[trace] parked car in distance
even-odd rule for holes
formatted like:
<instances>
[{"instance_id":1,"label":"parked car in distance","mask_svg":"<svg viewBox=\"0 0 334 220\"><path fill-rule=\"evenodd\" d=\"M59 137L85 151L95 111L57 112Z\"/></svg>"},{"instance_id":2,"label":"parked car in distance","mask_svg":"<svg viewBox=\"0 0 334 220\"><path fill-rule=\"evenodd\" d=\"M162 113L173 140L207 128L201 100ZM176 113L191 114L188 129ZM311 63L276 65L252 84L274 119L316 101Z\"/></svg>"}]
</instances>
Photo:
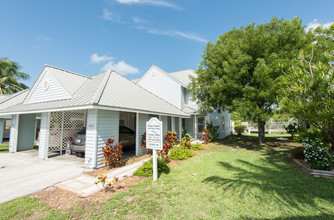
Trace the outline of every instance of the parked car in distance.
<instances>
[{"instance_id":1,"label":"parked car in distance","mask_svg":"<svg viewBox=\"0 0 334 220\"><path fill-rule=\"evenodd\" d=\"M74 152L81 153L85 153L86 132L86 128L84 127L76 134L72 140L71 147L71 151ZM131 129L125 126L121 126L123 125L119 126L119 141L122 143L123 147L135 145L135 132Z\"/></svg>"}]
</instances>

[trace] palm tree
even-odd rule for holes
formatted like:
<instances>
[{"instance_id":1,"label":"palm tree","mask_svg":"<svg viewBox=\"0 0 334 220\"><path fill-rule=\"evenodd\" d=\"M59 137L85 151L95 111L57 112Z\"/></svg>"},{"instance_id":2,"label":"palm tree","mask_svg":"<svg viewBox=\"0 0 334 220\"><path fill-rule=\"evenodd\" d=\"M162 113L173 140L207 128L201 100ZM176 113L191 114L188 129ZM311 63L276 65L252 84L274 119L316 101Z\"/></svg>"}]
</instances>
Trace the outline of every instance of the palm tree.
<instances>
[{"instance_id":1,"label":"palm tree","mask_svg":"<svg viewBox=\"0 0 334 220\"><path fill-rule=\"evenodd\" d=\"M19 80L26 80L30 78L29 74L22 72L20 72L21 67L17 62L9 60L6 58L2 58L4 59L0 59L0 94L12 94L14 93L25 89L28 88L25 84L19 82Z\"/></svg>"}]
</instances>

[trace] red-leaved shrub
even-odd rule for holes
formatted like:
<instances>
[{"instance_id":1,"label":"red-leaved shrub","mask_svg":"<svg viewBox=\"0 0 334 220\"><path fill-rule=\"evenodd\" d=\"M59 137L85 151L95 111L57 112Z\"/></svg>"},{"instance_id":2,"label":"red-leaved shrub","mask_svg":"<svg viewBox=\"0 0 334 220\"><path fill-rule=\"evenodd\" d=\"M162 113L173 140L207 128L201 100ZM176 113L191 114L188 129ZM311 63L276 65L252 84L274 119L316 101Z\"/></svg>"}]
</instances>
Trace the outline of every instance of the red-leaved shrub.
<instances>
[{"instance_id":1,"label":"red-leaved shrub","mask_svg":"<svg viewBox=\"0 0 334 220\"><path fill-rule=\"evenodd\" d=\"M210 131L209 130L205 128L202 132L202 137L204 141L204 144L207 144L212 141L212 136L211 138Z\"/></svg>"},{"instance_id":2,"label":"red-leaved shrub","mask_svg":"<svg viewBox=\"0 0 334 220\"><path fill-rule=\"evenodd\" d=\"M124 165L124 161L122 155L123 154L122 149L123 146L122 146L121 142L114 144L114 143L116 139L115 137L108 139L106 143L106 147L101 149L103 153L104 157L103 163L104 161L105 165L111 167L109 168L115 167L119 167L123 165Z\"/></svg>"}]
</instances>

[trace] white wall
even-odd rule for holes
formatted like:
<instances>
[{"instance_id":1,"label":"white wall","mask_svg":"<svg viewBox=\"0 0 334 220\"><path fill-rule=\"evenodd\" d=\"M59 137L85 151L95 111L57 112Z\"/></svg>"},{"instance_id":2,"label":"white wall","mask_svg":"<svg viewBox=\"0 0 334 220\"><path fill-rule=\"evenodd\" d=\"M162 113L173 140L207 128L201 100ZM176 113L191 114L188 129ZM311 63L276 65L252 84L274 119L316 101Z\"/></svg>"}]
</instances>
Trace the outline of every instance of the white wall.
<instances>
[{"instance_id":1,"label":"white wall","mask_svg":"<svg viewBox=\"0 0 334 220\"><path fill-rule=\"evenodd\" d=\"M30 98L25 102L29 104L32 103L57 100L72 98L71 97L66 91L51 74L47 70L43 70L47 72L45 72L38 84L33 87L30 95ZM47 90L46 91L43 85L46 80L49 82L49 86Z\"/></svg>"},{"instance_id":2,"label":"white wall","mask_svg":"<svg viewBox=\"0 0 334 220\"><path fill-rule=\"evenodd\" d=\"M102 162L104 158L103 157L102 149L106 146L105 144L108 139L114 137L116 138L116 142L120 141L119 140L119 118L120 112L117 111L99 110L97 112L97 168L104 166L103 162Z\"/></svg>"},{"instance_id":3,"label":"white wall","mask_svg":"<svg viewBox=\"0 0 334 220\"><path fill-rule=\"evenodd\" d=\"M181 90L182 86L174 80L169 77L153 66L138 82L137 84L142 87L149 91L165 100L180 109L181 109Z\"/></svg>"},{"instance_id":4,"label":"white wall","mask_svg":"<svg viewBox=\"0 0 334 220\"><path fill-rule=\"evenodd\" d=\"M17 151L19 151L30 150L34 148L35 127L36 118L36 114L23 114L19 116L18 136L17 141Z\"/></svg>"},{"instance_id":5,"label":"white wall","mask_svg":"<svg viewBox=\"0 0 334 220\"><path fill-rule=\"evenodd\" d=\"M230 135L230 120L231 116L229 112L228 111L224 111L220 113L219 113L215 111L215 112L209 114L209 121L213 123L213 125L218 126L219 126L218 133L219 131L219 137L217 138L224 138L229 135ZM222 117L224 117L225 122L225 126L223 128Z\"/></svg>"}]
</instances>

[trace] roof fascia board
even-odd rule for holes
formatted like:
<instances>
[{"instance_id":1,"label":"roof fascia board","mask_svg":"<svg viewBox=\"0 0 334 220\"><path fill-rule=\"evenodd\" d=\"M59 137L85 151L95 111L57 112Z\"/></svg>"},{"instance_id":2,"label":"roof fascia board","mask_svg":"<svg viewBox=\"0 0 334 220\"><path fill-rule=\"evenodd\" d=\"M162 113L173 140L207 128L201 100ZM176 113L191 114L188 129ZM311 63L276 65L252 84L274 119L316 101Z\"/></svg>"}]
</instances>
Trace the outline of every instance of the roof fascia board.
<instances>
[{"instance_id":1,"label":"roof fascia board","mask_svg":"<svg viewBox=\"0 0 334 220\"><path fill-rule=\"evenodd\" d=\"M157 66L156 65L152 65L145 73L136 83L137 84L143 79L147 76L150 71L155 68L156 69L160 72L166 76L180 85L186 88L186 86L176 79L168 74L168 73Z\"/></svg>"},{"instance_id":2,"label":"roof fascia board","mask_svg":"<svg viewBox=\"0 0 334 220\"><path fill-rule=\"evenodd\" d=\"M53 109L34 110L30 111L22 111L7 113L0 113L0 117L6 116L8 115L25 114L29 114L47 112L51 112L68 111L75 110L94 109L111 110L118 111L131 112L135 113L150 114L157 114L165 116L169 116L186 118L190 118L190 116L185 113L184 114L184 115L173 114L165 113L150 111L141 110L124 108L119 107L115 107L98 105L94 105L90 104L91 105L76 106L72 107L68 107Z\"/></svg>"},{"instance_id":3,"label":"roof fascia board","mask_svg":"<svg viewBox=\"0 0 334 220\"><path fill-rule=\"evenodd\" d=\"M28 101L35 90L37 86L45 74L46 72L43 71L45 70L47 66L45 64L42 70L37 79L33 85L31 89L25 98L23 102L23 104L26 104L27 102Z\"/></svg>"}]
</instances>

